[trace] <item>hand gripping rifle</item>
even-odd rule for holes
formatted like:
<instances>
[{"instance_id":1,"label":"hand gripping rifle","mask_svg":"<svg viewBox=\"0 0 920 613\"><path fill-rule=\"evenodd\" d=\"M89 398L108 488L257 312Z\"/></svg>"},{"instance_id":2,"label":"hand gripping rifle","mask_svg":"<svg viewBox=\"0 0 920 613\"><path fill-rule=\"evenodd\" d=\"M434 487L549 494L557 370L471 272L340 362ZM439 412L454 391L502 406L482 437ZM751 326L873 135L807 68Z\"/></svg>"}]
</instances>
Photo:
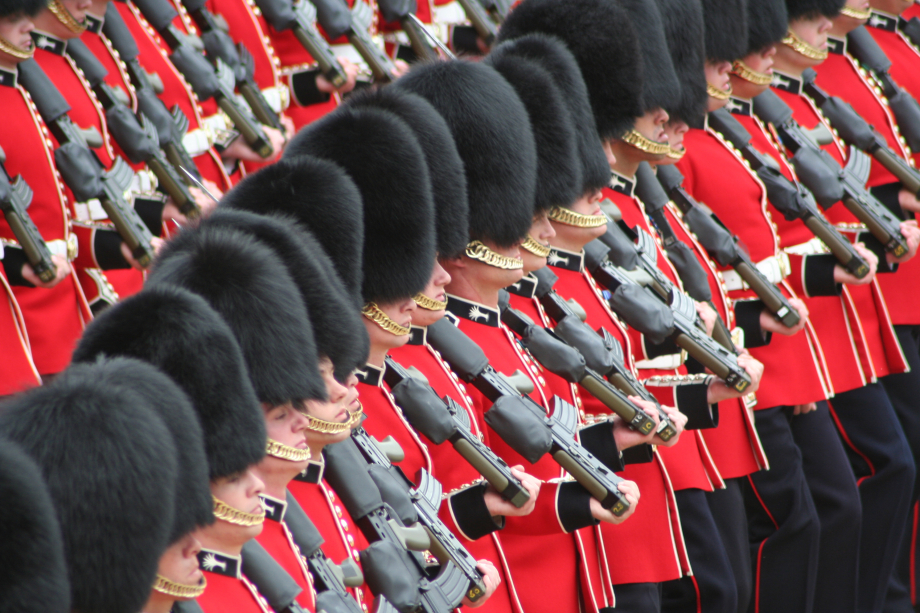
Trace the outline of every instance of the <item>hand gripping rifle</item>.
<instances>
[{"instance_id":1,"label":"hand gripping rifle","mask_svg":"<svg viewBox=\"0 0 920 613\"><path fill-rule=\"evenodd\" d=\"M155 254L151 244L153 236L132 206L126 201L124 195L133 177L133 171L122 158L117 158L110 169L105 169L99 159L87 146L84 134L71 120L67 114L70 106L39 65L32 59L19 63L19 77L22 84L29 92L44 121L60 145L54 152L56 167L78 202L98 199L109 218L139 264L144 267L150 264Z\"/></svg>"},{"instance_id":2,"label":"hand gripping rifle","mask_svg":"<svg viewBox=\"0 0 920 613\"><path fill-rule=\"evenodd\" d=\"M139 118L120 100L115 91L105 80L107 70L83 42L78 39L67 45L67 53L82 71L104 109L109 132L132 163L144 163L156 175L158 182L183 214L190 218L197 218L200 214L200 210L185 181L181 179L177 171L169 162L159 146L158 133L155 126L141 113Z\"/></svg>"},{"instance_id":3,"label":"hand gripping rifle","mask_svg":"<svg viewBox=\"0 0 920 613\"><path fill-rule=\"evenodd\" d=\"M251 539L244 544L241 552L242 572L255 586L276 613L307 613L295 599L303 590L290 575L262 546L256 539Z\"/></svg>"},{"instance_id":4,"label":"hand gripping rifle","mask_svg":"<svg viewBox=\"0 0 920 613\"><path fill-rule=\"evenodd\" d=\"M468 412L449 396L440 398L427 382L421 379L421 372L417 377L389 356L385 360L384 379L389 386L396 402L411 425L435 444L450 442L456 451L472 466L477 470L500 495L518 508L523 507L530 498L530 494L513 474L507 464L472 433Z\"/></svg>"},{"instance_id":5,"label":"hand gripping rifle","mask_svg":"<svg viewBox=\"0 0 920 613\"><path fill-rule=\"evenodd\" d=\"M766 188L769 201L788 220L801 219L814 235L820 239L836 257L839 263L855 276L862 279L869 273L869 265L855 249L852 243L840 234L839 230L825 218L819 210L814 196L810 190L803 185L790 181L774 166L775 161L755 149L751 144L751 134L727 110L721 109L709 114L709 125L718 132L734 147L739 151Z\"/></svg>"},{"instance_id":6,"label":"hand gripping rifle","mask_svg":"<svg viewBox=\"0 0 920 613\"><path fill-rule=\"evenodd\" d=\"M578 423L577 408L555 396L553 415L547 416L546 411L529 397L521 394L500 374L493 369L481 348L447 319L443 319L428 327L428 341L442 356L462 379L473 385L494 404L485 415L486 423L515 451L533 464L547 453L595 498L615 515L621 516L629 509L629 502L616 486L623 480L594 456L574 441Z\"/></svg>"},{"instance_id":7,"label":"hand gripping rifle","mask_svg":"<svg viewBox=\"0 0 920 613\"><path fill-rule=\"evenodd\" d=\"M436 576L430 576L426 562L415 552L427 550L431 546L431 538L426 530L417 524L406 526L401 517L411 518L416 509L404 499L390 496L400 507L399 512L383 498L377 482L386 483L378 474L378 481L371 477L370 467L352 439L325 447L325 479L334 489L349 513L371 545L360 554L366 581L376 595L383 594L400 612L409 613L420 609L426 613L449 613L460 604L470 585L468 579L458 567L449 560L441 564Z\"/></svg>"},{"instance_id":8,"label":"hand gripping rifle","mask_svg":"<svg viewBox=\"0 0 920 613\"><path fill-rule=\"evenodd\" d=\"M138 0L135 4L141 11L147 20L158 32L172 52L168 58L187 80L200 100L204 101L214 98L218 105L226 114L249 146L263 158L271 157L274 151L268 138L258 122L249 112L238 105L233 91L236 79L230 68L218 58L214 68L205 58L189 41L189 36L184 34L173 25L173 19L179 14L164 0Z\"/></svg>"},{"instance_id":9,"label":"hand gripping rifle","mask_svg":"<svg viewBox=\"0 0 920 613\"><path fill-rule=\"evenodd\" d=\"M290 0L255 0L264 17L272 27L279 32L290 29L298 41L316 62L324 77L336 88L343 86L347 79L346 74L326 40L316 28L317 8L308 0L299 0L295 3Z\"/></svg>"},{"instance_id":10,"label":"hand gripping rifle","mask_svg":"<svg viewBox=\"0 0 920 613\"><path fill-rule=\"evenodd\" d=\"M430 45L422 24L415 18L416 0L379 0L378 5L385 22L398 21L409 40L416 57L421 61L432 61L440 59L437 53Z\"/></svg>"},{"instance_id":11,"label":"hand gripping rifle","mask_svg":"<svg viewBox=\"0 0 920 613\"><path fill-rule=\"evenodd\" d=\"M37 276L44 282L51 282L56 276L57 270L48 247L27 211L31 203L33 194L31 189L22 177L18 175L12 182L3 164L5 153L0 148L0 209L24 253L29 264Z\"/></svg>"},{"instance_id":12,"label":"hand gripping rifle","mask_svg":"<svg viewBox=\"0 0 920 613\"><path fill-rule=\"evenodd\" d=\"M907 241L900 231L900 221L864 187L870 171L871 163L868 156L854 147L850 147L848 164L843 168L811 139L794 119L790 108L774 92L767 90L753 99L754 112L764 121L773 125L783 145L792 156L792 162L801 180L816 195L816 200L826 208L841 199L847 209L884 245L886 250L899 258L908 252Z\"/></svg>"},{"instance_id":13,"label":"hand gripping rifle","mask_svg":"<svg viewBox=\"0 0 920 613\"><path fill-rule=\"evenodd\" d=\"M751 383L750 376L738 363L736 354L709 337L699 322L693 301L682 292L673 292L670 305L661 305L650 299L654 295L640 286L626 273L609 261L606 256L607 250L603 243L594 240L585 247L585 265L598 283L612 293L609 301L610 307L631 326L647 336L654 344L670 340L689 354L738 392L744 392Z\"/></svg>"},{"instance_id":14,"label":"hand gripping rifle","mask_svg":"<svg viewBox=\"0 0 920 613\"><path fill-rule=\"evenodd\" d=\"M379 83L393 82L395 67L394 63L372 39L369 33L369 29L374 17L373 10L369 5L363 2L356 2L350 12L344 0L311 0L316 7L318 21L331 40L345 35L367 64L373 75L374 80Z\"/></svg>"},{"instance_id":15,"label":"hand gripping rifle","mask_svg":"<svg viewBox=\"0 0 920 613\"><path fill-rule=\"evenodd\" d=\"M694 200L682 186L684 177L676 167L672 165L659 167L657 176L662 196L670 198L682 211L684 220L711 257L722 266L731 266L757 295L778 321L791 328L797 325L800 320L798 312L776 286L760 271L747 254L738 247L736 239L713 213Z\"/></svg>"}]
</instances>

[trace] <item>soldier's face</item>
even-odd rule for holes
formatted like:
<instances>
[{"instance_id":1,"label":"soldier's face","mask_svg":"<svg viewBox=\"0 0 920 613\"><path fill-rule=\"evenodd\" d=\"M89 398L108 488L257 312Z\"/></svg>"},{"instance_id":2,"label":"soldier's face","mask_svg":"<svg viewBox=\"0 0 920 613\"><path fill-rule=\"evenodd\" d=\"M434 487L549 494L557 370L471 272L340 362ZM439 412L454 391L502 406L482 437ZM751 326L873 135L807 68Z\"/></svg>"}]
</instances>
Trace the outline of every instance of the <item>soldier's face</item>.
<instances>
[{"instance_id":1,"label":"soldier's face","mask_svg":"<svg viewBox=\"0 0 920 613\"><path fill-rule=\"evenodd\" d=\"M523 277L523 269L511 270L502 269L468 257L464 254L463 258L467 263L468 269L476 278L478 282L492 290L497 291L515 283ZM522 241L510 247L501 247L491 241L481 240L487 247L498 254L517 259L521 259L521 250L520 245Z\"/></svg>"},{"instance_id":2,"label":"soldier's face","mask_svg":"<svg viewBox=\"0 0 920 613\"><path fill-rule=\"evenodd\" d=\"M247 513L258 514L264 511L259 495L264 492L264 483L255 473L253 466L241 472L227 477L218 478L211 482L210 488L213 496L233 508ZM216 539L225 544L241 545L262 532L262 524L244 527L221 520L217 520L213 525L203 529Z\"/></svg>"},{"instance_id":3,"label":"soldier's face","mask_svg":"<svg viewBox=\"0 0 920 613\"><path fill-rule=\"evenodd\" d=\"M364 317L364 323L369 335L371 347L388 349L399 347L408 342L409 335L399 336L382 329L380 326ZM410 297L400 301L382 304L378 303L378 308L400 326L407 327L411 325L413 316L417 309L415 301Z\"/></svg>"},{"instance_id":4,"label":"soldier's face","mask_svg":"<svg viewBox=\"0 0 920 613\"><path fill-rule=\"evenodd\" d=\"M18 14L12 15L0 18L0 37L16 47L25 50L31 49L33 44L30 33L34 29L34 25L30 18L22 12ZM22 58L17 58L0 51L0 64L14 65L22 61Z\"/></svg>"},{"instance_id":5,"label":"soldier's face","mask_svg":"<svg viewBox=\"0 0 920 613\"><path fill-rule=\"evenodd\" d=\"M759 52L751 53L740 60L751 70L764 74L773 75L774 58L777 52L777 45L772 45ZM738 76L732 72L731 77L732 90L735 96L746 99L752 99L765 91L770 87L769 83L761 85L753 83Z\"/></svg>"},{"instance_id":6,"label":"soldier's face","mask_svg":"<svg viewBox=\"0 0 920 613\"><path fill-rule=\"evenodd\" d=\"M203 577L197 557L198 552L202 549L201 543L191 534L187 534L176 542L169 546L159 560L158 569L158 574L174 582L187 586L199 585ZM167 597L174 600L174 597ZM154 591L154 595L159 593Z\"/></svg>"},{"instance_id":7,"label":"soldier's face","mask_svg":"<svg viewBox=\"0 0 920 613\"><path fill-rule=\"evenodd\" d=\"M320 362L320 372L325 384L328 397L327 401L308 400L305 404L305 414L329 422L342 423L347 422L351 415L351 411L357 409L357 393L356 389L357 379L352 376L354 383L350 388L347 380L345 385L337 381L334 376L334 368L330 359L323 357ZM314 450L317 443L322 446L343 440L349 436L350 430L334 434L319 433L308 429L304 433L307 441Z\"/></svg>"},{"instance_id":8,"label":"soldier's face","mask_svg":"<svg viewBox=\"0 0 920 613\"><path fill-rule=\"evenodd\" d=\"M726 61L722 62L712 62L707 60L705 64L705 74L707 83L716 89L727 93L731 91L731 81L730 77L731 63ZM710 112L721 108L727 104L727 100L722 100L709 95L708 100L708 109Z\"/></svg>"},{"instance_id":9,"label":"soldier's face","mask_svg":"<svg viewBox=\"0 0 920 613\"><path fill-rule=\"evenodd\" d=\"M810 46L821 51L826 51L828 46L828 36L833 24L830 19L822 15L818 15L808 18L797 19L789 23L789 30ZM787 70L800 71L820 64L823 60L808 57L783 44L778 47L777 57L779 70Z\"/></svg>"},{"instance_id":10,"label":"soldier's face","mask_svg":"<svg viewBox=\"0 0 920 613\"><path fill-rule=\"evenodd\" d=\"M87 10L92 6L92 0L60 0L64 6L77 21L83 21L85 18Z\"/></svg>"},{"instance_id":11,"label":"soldier's face","mask_svg":"<svg viewBox=\"0 0 920 613\"><path fill-rule=\"evenodd\" d=\"M279 406L271 407L263 404L267 433L269 438L284 445L298 449L308 449L306 433L307 417L290 403ZM307 467L307 460L296 462L267 455L259 465L259 474L263 477L277 473L282 474L288 479L292 478Z\"/></svg>"},{"instance_id":12,"label":"soldier's face","mask_svg":"<svg viewBox=\"0 0 920 613\"><path fill-rule=\"evenodd\" d=\"M913 4L913 0L870 0L871 8L892 14L898 15Z\"/></svg>"},{"instance_id":13,"label":"soldier's face","mask_svg":"<svg viewBox=\"0 0 920 613\"><path fill-rule=\"evenodd\" d=\"M545 212L535 216L528 235L537 242L545 246L549 245L551 240L556 234L553 224L549 220ZM526 249L522 248L521 253L524 263L524 273L528 274L533 271L538 270L546 266L546 257L541 257L532 253Z\"/></svg>"},{"instance_id":14,"label":"soldier's face","mask_svg":"<svg viewBox=\"0 0 920 613\"><path fill-rule=\"evenodd\" d=\"M830 33L836 36L844 36L851 31L864 24L867 23L868 19L858 19L841 13L833 19L833 25ZM870 4L869 0L848 0L844 6L861 11L864 11L870 8Z\"/></svg>"},{"instance_id":15,"label":"soldier's face","mask_svg":"<svg viewBox=\"0 0 920 613\"><path fill-rule=\"evenodd\" d=\"M685 122L675 119L670 121L664 126L665 132L668 138L668 142L671 148L678 151L684 151L683 141L685 134L689 129L689 125ZM656 165L672 165L678 161L674 158L668 156L656 162Z\"/></svg>"},{"instance_id":16,"label":"soldier's face","mask_svg":"<svg viewBox=\"0 0 920 613\"><path fill-rule=\"evenodd\" d=\"M556 247L577 253L588 243L604 234L607 228L606 224L596 228L583 228L551 221L556 236L550 239L550 244ZM601 189L584 195L569 208L575 212L584 215L602 215L600 204L603 196Z\"/></svg>"},{"instance_id":17,"label":"soldier's face","mask_svg":"<svg viewBox=\"0 0 920 613\"><path fill-rule=\"evenodd\" d=\"M452 281L450 276L437 259L436 259L433 266L431 276L426 287L421 293L427 297L440 302L446 301L446 294L445 287ZM419 307L413 314L412 321L413 325L420 326L428 326L440 320L445 315L445 310L441 310L433 311Z\"/></svg>"}]
</instances>

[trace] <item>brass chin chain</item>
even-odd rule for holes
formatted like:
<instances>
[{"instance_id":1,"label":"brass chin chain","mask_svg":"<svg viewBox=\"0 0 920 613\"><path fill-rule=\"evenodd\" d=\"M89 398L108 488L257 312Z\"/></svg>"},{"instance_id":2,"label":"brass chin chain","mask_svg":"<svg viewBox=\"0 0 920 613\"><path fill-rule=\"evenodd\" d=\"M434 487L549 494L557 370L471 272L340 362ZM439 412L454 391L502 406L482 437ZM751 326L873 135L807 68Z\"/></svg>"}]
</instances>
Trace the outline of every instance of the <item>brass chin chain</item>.
<instances>
[{"instance_id":1,"label":"brass chin chain","mask_svg":"<svg viewBox=\"0 0 920 613\"><path fill-rule=\"evenodd\" d=\"M670 159L679 160L683 158L686 152L686 148L679 149L675 149L674 147L670 147L667 155Z\"/></svg>"},{"instance_id":2,"label":"brass chin chain","mask_svg":"<svg viewBox=\"0 0 920 613\"><path fill-rule=\"evenodd\" d=\"M312 457L309 449L301 449L292 447L268 438L266 449L266 453L270 456L289 461L296 462L300 462L308 460Z\"/></svg>"},{"instance_id":3,"label":"brass chin chain","mask_svg":"<svg viewBox=\"0 0 920 613\"><path fill-rule=\"evenodd\" d=\"M728 100L732 94L732 90L730 85L727 91L719 89L708 83L707 84L707 93L709 96L718 100Z\"/></svg>"},{"instance_id":4,"label":"brass chin chain","mask_svg":"<svg viewBox=\"0 0 920 613\"><path fill-rule=\"evenodd\" d=\"M598 228L608 223L607 217L603 214L593 215L585 215L560 207L553 207L548 214L550 220L567 225L582 228Z\"/></svg>"},{"instance_id":5,"label":"brass chin chain","mask_svg":"<svg viewBox=\"0 0 920 613\"><path fill-rule=\"evenodd\" d=\"M551 251L551 248L540 243L532 237L528 235L527 239L522 243L521 247L539 258L544 258L548 256Z\"/></svg>"},{"instance_id":6,"label":"brass chin chain","mask_svg":"<svg viewBox=\"0 0 920 613\"><path fill-rule=\"evenodd\" d=\"M183 599L193 599L198 597L204 592L207 585L206 579L202 577L201 583L197 585L188 585L177 583L157 574L155 583L153 589L165 595Z\"/></svg>"},{"instance_id":7,"label":"brass chin chain","mask_svg":"<svg viewBox=\"0 0 920 613\"><path fill-rule=\"evenodd\" d=\"M86 26L82 23L77 21L64 6L60 0L49 0L48 4L48 8L63 25L69 30L75 34L80 35L86 30Z\"/></svg>"},{"instance_id":8,"label":"brass chin chain","mask_svg":"<svg viewBox=\"0 0 920 613\"><path fill-rule=\"evenodd\" d=\"M216 518L238 526L248 527L260 525L264 522L264 512L256 514L243 512L230 506L212 495L214 506L213 512Z\"/></svg>"},{"instance_id":9,"label":"brass chin chain","mask_svg":"<svg viewBox=\"0 0 920 613\"><path fill-rule=\"evenodd\" d=\"M868 20L871 16L871 9L865 9L865 10L854 8L848 6L844 6L841 10L841 14L848 17L859 20Z\"/></svg>"},{"instance_id":10,"label":"brass chin chain","mask_svg":"<svg viewBox=\"0 0 920 613\"><path fill-rule=\"evenodd\" d=\"M440 311L446 309L447 303L446 301L439 301L431 298L421 293L417 293L413 298L419 307L419 308L430 311Z\"/></svg>"},{"instance_id":11,"label":"brass chin chain","mask_svg":"<svg viewBox=\"0 0 920 613\"><path fill-rule=\"evenodd\" d=\"M20 48L10 42L1 36L0 37L0 51L18 59L29 59L34 53L34 46L31 46L27 49Z\"/></svg>"},{"instance_id":12,"label":"brass chin chain","mask_svg":"<svg viewBox=\"0 0 920 613\"><path fill-rule=\"evenodd\" d=\"M661 143L653 141L642 135L633 129L623 135L622 140L628 144L640 150L653 155L666 155L670 148L669 143Z\"/></svg>"},{"instance_id":13,"label":"brass chin chain","mask_svg":"<svg viewBox=\"0 0 920 613\"><path fill-rule=\"evenodd\" d=\"M405 336L410 334L410 328L401 326L394 321L373 302L369 302L362 308L362 314L367 318L372 321L385 331L397 336Z\"/></svg>"},{"instance_id":14,"label":"brass chin chain","mask_svg":"<svg viewBox=\"0 0 920 613\"><path fill-rule=\"evenodd\" d=\"M359 407L358 410L351 414L349 418L346 422L332 422L320 419L307 415L309 422L306 427L312 431L325 434L337 434L351 429L356 425L360 423L364 416L363 407Z\"/></svg>"},{"instance_id":15,"label":"brass chin chain","mask_svg":"<svg viewBox=\"0 0 920 613\"><path fill-rule=\"evenodd\" d=\"M499 254L495 252L478 240L474 240L467 245L465 253L468 257L481 261L486 264L504 270L519 270L523 268L523 260Z\"/></svg>"},{"instance_id":16,"label":"brass chin chain","mask_svg":"<svg viewBox=\"0 0 920 613\"><path fill-rule=\"evenodd\" d=\"M808 58L815 60L825 60L828 56L828 51L815 48L811 45L797 36L793 31L789 30L781 42L800 54Z\"/></svg>"},{"instance_id":17,"label":"brass chin chain","mask_svg":"<svg viewBox=\"0 0 920 613\"><path fill-rule=\"evenodd\" d=\"M763 73L753 70L742 61L737 59L733 64L731 73L755 85L769 85L772 81L772 74Z\"/></svg>"}]
</instances>

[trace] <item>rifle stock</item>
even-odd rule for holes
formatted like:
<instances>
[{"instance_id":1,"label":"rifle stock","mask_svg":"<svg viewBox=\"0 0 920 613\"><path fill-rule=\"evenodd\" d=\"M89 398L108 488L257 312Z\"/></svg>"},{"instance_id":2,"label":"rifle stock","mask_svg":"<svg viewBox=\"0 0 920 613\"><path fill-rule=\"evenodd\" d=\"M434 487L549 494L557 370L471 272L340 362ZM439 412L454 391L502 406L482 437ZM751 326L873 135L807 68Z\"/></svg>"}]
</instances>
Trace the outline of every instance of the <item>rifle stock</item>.
<instances>
[{"instance_id":1,"label":"rifle stock","mask_svg":"<svg viewBox=\"0 0 920 613\"><path fill-rule=\"evenodd\" d=\"M32 190L21 176L17 176L12 182L2 163L3 153L0 149L0 208L17 241L22 249L33 272L45 283L52 281L56 276L57 270L48 247L27 211L32 199Z\"/></svg>"}]
</instances>

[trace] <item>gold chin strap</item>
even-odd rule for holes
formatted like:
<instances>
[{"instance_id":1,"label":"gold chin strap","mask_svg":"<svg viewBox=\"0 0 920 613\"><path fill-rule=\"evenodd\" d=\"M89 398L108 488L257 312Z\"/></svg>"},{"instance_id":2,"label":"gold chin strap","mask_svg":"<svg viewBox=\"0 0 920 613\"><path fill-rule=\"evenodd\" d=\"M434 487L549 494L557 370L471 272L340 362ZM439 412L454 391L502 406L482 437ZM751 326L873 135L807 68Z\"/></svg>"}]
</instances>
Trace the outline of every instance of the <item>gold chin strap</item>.
<instances>
[{"instance_id":1,"label":"gold chin strap","mask_svg":"<svg viewBox=\"0 0 920 613\"><path fill-rule=\"evenodd\" d=\"M202 577L201 583L197 585L188 585L177 583L157 574L155 583L152 589L165 595L183 599L193 599L198 597L204 592L207 585L206 579Z\"/></svg>"},{"instance_id":2,"label":"gold chin strap","mask_svg":"<svg viewBox=\"0 0 920 613\"><path fill-rule=\"evenodd\" d=\"M732 89L729 83L729 88L727 91L719 89L708 83L707 84L707 92L709 96L714 98L718 100L728 100L732 93Z\"/></svg>"},{"instance_id":3,"label":"gold chin strap","mask_svg":"<svg viewBox=\"0 0 920 613\"><path fill-rule=\"evenodd\" d=\"M817 49L797 36L793 31L788 30L786 35L781 42L800 54L808 58L816 60L825 60L828 56L828 51Z\"/></svg>"},{"instance_id":4,"label":"gold chin strap","mask_svg":"<svg viewBox=\"0 0 920 613\"><path fill-rule=\"evenodd\" d=\"M841 14L848 17L859 20L868 20L871 16L871 10L869 9L862 10L862 9L853 8L848 6L844 6L841 10Z\"/></svg>"},{"instance_id":5,"label":"gold chin strap","mask_svg":"<svg viewBox=\"0 0 920 613\"><path fill-rule=\"evenodd\" d=\"M551 248L540 243L531 236L528 235L527 239L522 243L521 247L537 257L544 258L548 256L551 251Z\"/></svg>"},{"instance_id":6,"label":"gold chin strap","mask_svg":"<svg viewBox=\"0 0 920 613\"><path fill-rule=\"evenodd\" d=\"M264 512L256 514L243 512L230 506L212 495L214 506L213 512L216 518L238 526L248 527L260 525L264 522Z\"/></svg>"},{"instance_id":7,"label":"gold chin strap","mask_svg":"<svg viewBox=\"0 0 920 613\"><path fill-rule=\"evenodd\" d=\"M419 308L430 311L440 311L446 309L447 303L446 301L438 301L427 296L422 293L418 293L413 298L419 307Z\"/></svg>"},{"instance_id":8,"label":"gold chin strap","mask_svg":"<svg viewBox=\"0 0 920 613\"><path fill-rule=\"evenodd\" d=\"M628 144L640 150L653 155L666 155L670 148L669 143L661 143L653 141L642 135L633 129L623 135L622 140Z\"/></svg>"},{"instance_id":9,"label":"gold chin strap","mask_svg":"<svg viewBox=\"0 0 920 613\"><path fill-rule=\"evenodd\" d=\"M607 217L603 214L593 215L588 215L582 214L560 207L553 207L548 214L550 220L566 225L582 228L598 228L608 223Z\"/></svg>"},{"instance_id":10,"label":"gold chin strap","mask_svg":"<svg viewBox=\"0 0 920 613\"><path fill-rule=\"evenodd\" d=\"M289 461L296 462L302 462L311 458L311 454L309 449L301 449L292 447L268 438L266 449L266 453L270 456Z\"/></svg>"},{"instance_id":11,"label":"gold chin strap","mask_svg":"<svg viewBox=\"0 0 920 613\"><path fill-rule=\"evenodd\" d=\"M410 328L399 325L385 313L373 302L369 302L362 308L362 314L368 319L372 321L385 331L397 336L405 336L410 334Z\"/></svg>"},{"instance_id":12,"label":"gold chin strap","mask_svg":"<svg viewBox=\"0 0 920 613\"><path fill-rule=\"evenodd\" d=\"M307 415L309 421L307 428L312 431L325 434L337 434L351 429L356 425L360 423L364 416L363 407L359 406L358 410L351 414L349 418L346 422L332 422L320 419Z\"/></svg>"},{"instance_id":13,"label":"gold chin strap","mask_svg":"<svg viewBox=\"0 0 920 613\"><path fill-rule=\"evenodd\" d=\"M465 253L468 257L481 261L486 264L504 270L519 270L523 268L523 260L499 254L495 252L478 240L474 240L467 245Z\"/></svg>"},{"instance_id":14,"label":"gold chin strap","mask_svg":"<svg viewBox=\"0 0 920 613\"><path fill-rule=\"evenodd\" d=\"M731 73L747 81L756 85L769 85L772 81L772 75L756 71L752 69L740 60L736 60L733 64Z\"/></svg>"},{"instance_id":15,"label":"gold chin strap","mask_svg":"<svg viewBox=\"0 0 920 613\"><path fill-rule=\"evenodd\" d=\"M86 26L82 23L77 21L64 6L60 0L48 0L48 8L63 25L69 30L75 34L80 35L86 30Z\"/></svg>"},{"instance_id":16,"label":"gold chin strap","mask_svg":"<svg viewBox=\"0 0 920 613\"><path fill-rule=\"evenodd\" d=\"M670 146L667 156L672 159L676 160L680 160L684 156L686 152L685 148L680 149L676 149Z\"/></svg>"},{"instance_id":17,"label":"gold chin strap","mask_svg":"<svg viewBox=\"0 0 920 613\"><path fill-rule=\"evenodd\" d=\"M27 59L33 56L34 52L34 46L31 46L27 49L23 49L14 45L10 42L1 36L0 37L0 51L18 59Z\"/></svg>"}]
</instances>

